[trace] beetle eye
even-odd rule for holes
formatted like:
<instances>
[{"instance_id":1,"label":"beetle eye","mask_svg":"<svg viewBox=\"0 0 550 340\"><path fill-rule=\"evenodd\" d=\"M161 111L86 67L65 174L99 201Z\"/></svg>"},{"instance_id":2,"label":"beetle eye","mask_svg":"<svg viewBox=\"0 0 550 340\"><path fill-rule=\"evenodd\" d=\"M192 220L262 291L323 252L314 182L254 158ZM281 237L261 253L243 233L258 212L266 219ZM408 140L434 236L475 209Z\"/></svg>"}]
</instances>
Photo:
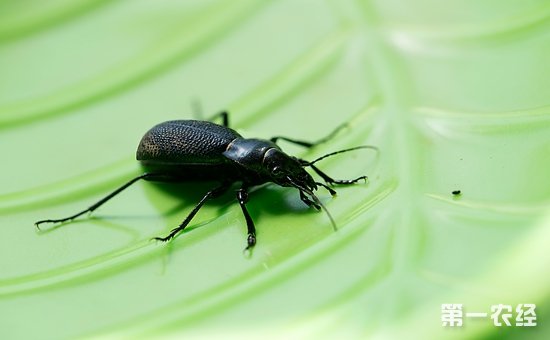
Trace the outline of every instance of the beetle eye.
<instances>
[{"instance_id":1,"label":"beetle eye","mask_svg":"<svg viewBox=\"0 0 550 340\"><path fill-rule=\"evenodd\" d=\"M273 175L277 177L282 175L283 172L280 167L277 166L275 167L271 170L272 174Z\"/></svg>"}]
</instances>

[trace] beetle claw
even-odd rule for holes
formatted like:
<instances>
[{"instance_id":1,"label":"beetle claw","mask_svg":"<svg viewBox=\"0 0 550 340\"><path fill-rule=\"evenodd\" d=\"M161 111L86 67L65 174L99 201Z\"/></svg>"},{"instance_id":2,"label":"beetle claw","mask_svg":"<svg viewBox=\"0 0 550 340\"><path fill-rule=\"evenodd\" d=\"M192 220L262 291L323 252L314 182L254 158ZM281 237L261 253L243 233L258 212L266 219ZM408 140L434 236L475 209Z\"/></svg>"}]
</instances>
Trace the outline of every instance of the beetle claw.
<instances>
[{"instance_id":1,"label":"beetle claw","mask_svg":"<svg viewBox=\"0 0 550 340\"><path fill-rule=\"evenodd\" d=\"M172 237L170 236L166 236L168 237L155 237L150 240L153 240L158 241L165 242L169 241Z\"/></svg>"}]
</instances>

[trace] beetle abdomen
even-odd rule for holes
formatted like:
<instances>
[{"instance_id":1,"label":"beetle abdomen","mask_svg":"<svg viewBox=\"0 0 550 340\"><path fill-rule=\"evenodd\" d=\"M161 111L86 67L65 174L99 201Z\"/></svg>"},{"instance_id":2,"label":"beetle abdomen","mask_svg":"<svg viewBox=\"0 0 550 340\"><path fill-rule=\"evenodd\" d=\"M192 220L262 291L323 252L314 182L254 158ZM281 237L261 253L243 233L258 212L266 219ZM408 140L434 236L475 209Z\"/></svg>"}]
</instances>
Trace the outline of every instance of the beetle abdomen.
<instances>
[{"instance_id":1,"label":"beetle abdomen","mask_svg":"<svg viewBox=\"0 0 550 340\"><path fill-rule=\"evenodd\" d=\"M205 121L187 120L175 120L165 122L157 125L150 129L143 137L137 149L136 158L144 163L148 163L205 164L220 163L226 161L222 154L226 149L230 142L237 138L242 138L237 132L227 127Z\"/></svg>"}]
</instances>

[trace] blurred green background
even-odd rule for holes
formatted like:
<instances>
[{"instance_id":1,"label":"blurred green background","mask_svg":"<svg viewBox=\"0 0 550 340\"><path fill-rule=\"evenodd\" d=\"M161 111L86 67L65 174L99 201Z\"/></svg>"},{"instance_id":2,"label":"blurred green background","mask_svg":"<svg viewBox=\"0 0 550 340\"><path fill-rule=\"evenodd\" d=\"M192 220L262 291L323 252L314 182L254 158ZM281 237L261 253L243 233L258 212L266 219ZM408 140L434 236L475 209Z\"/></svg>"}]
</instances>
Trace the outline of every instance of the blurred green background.
<instances>
[{"instance_id":1,"label":"blurred green background","mask_svg":"<svg viewBox=\"0 0 550 340\"><path fill-rule=\"evenodd\" d=\"M4 1L0 3L0 337L7 339L97 337L204 336L298 338L543 338L550 337L550 256L547 249L550 241L550 4L544 0L513 1L491 0L341 1L297 0L263 1L86 0ZM309 160L333 150L364 144L378 145L381 154L362 151L328 159L319 165L335 178L369 175L369 183L339 188L335 199L322 191L318 192L340 228L334 233L326 216L304 206L296 191L270 186L252 193L249 208L258 228L258 244L250 258L243 255L246 236L244 218L231 196L203 207L186 232L167 245L148 241L178 225L206 188L198 185L181 186L171 193L151 183L138 183L88 217L37 232L32 224L39 219L62 217L83 209L141 171L133 155L143 132L163 120L194 118L191 102L200 101L206 116L228 108L232 126L245 136L267 138L279 134L314 141L346 121L350 127L330 142L306 151L283 143L286 151ZM442 303L462 303L466 312L490 312L491 305L536 303L537 327L495 327L490 319L465 318L463 327L441 327ZM462 190L460 197L451 196L453 190Z\"/></svg>"}]
</instances>

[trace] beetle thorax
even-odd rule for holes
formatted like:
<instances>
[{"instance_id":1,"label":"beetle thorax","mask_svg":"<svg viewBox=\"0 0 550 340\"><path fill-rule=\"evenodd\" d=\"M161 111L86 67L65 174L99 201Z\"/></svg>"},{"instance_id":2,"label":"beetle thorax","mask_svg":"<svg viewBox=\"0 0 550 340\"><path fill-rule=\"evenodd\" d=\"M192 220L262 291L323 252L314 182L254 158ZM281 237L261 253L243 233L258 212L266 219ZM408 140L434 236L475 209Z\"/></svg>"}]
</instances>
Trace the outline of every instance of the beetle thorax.
<instances>
[{"instance_id":1,"label":"beetle thorax","mask_svg":"<svg viewBox=\"0 0 550 340\"><path fill-rule=\"evenodd\" d=\"M256 139L252 139L236 138L228 145L226 151L222 154L226 157L244 166L254 168L260 167L265 154L271 148L278 148L278 146L271 142L266 140Z\"/></svg>"}]
</instances>

